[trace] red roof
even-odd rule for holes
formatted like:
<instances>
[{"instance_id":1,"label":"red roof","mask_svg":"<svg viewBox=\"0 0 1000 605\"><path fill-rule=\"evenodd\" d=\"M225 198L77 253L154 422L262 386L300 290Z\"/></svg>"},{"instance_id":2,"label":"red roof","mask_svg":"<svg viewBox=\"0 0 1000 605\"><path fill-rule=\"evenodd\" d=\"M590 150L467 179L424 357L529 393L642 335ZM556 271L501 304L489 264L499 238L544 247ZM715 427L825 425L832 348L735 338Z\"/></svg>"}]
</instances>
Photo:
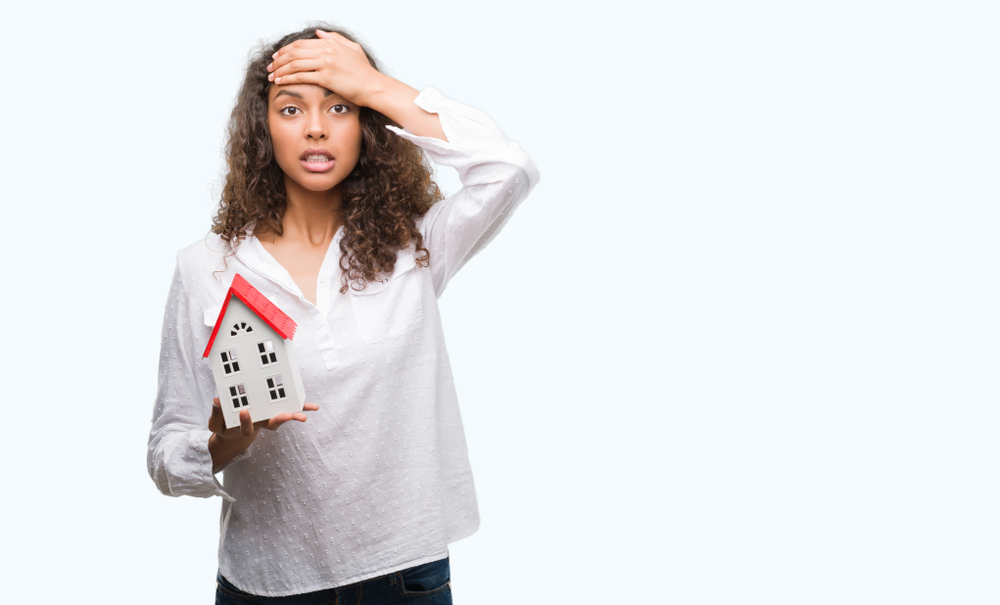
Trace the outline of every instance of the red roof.
<instances>
[{"instance_id":1,"label":"red roof","mask_svg":"<svg viewBox=\"0 0 1000 605\"><path fill-rule=\"evenodd\" d=\"M231 298L234 294L267 324L283 338L289 340L293 339L297 326L295 322L238 274L236 274L223 304L204 353L203 357L208 357L225 315Z\"/></svg>"}]
</instances>

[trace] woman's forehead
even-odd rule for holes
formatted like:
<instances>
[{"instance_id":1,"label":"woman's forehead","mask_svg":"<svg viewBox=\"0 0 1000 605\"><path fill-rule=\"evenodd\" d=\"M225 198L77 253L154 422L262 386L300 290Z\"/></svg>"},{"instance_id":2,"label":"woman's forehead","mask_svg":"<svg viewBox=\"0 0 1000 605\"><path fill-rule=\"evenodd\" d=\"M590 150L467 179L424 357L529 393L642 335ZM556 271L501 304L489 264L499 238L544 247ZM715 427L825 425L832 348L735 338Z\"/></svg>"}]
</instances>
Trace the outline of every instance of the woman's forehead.
<instances>
[{"instance_id":1,"label":"woman's forehead","mask_svg":"<svg viewBox=\"0 0 1000 605\"><path fill-rule=\"evenodd\" d=\"M271 84L269 92L269 99L275 99L280 95L305 100L313 100L317 99L322 100L332 98L337 101L344 102L347 101L334 92L321 86L314 84L295 84L283 85Z\"/></svg>"}]
</instances>

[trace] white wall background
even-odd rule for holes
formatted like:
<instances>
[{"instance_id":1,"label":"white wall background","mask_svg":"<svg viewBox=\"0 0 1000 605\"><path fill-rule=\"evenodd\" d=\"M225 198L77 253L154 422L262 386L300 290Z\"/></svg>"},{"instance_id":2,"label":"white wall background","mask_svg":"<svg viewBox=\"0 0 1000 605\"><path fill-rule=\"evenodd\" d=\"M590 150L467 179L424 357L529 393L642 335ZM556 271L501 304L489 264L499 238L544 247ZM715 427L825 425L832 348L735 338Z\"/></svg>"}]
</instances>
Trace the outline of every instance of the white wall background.
<instances>
[{"instance_id":1,"label":"white wall background","mask_svg":"<svg viewBox=\"0 0 1000 605\"><path fill-rule=\"evenodd\" d=\"M361 34L397 78L484 109L535 158L544 178L501 237L454 281L441 301L485 520L478 534L452 546L454 592L461 605L522 602L731 604L994 603L1000 602L998 386L1000 286L997 273L1000 9L988 1L692 2L658 4L511 0L488 4L431 1L313 5L271 2L69 3L2 9L1 164L5 414L2 563L5 603L56 602L65 594L86 602L205 603L213 598L219 501L163 498L145 473L145 447L155 388L160 321L176 250L204 236L219 189L224 126L250 47L319 18L338 22ZM441 174L446 190L455 191L454 175Z\"/></svg>"}]
</instances>

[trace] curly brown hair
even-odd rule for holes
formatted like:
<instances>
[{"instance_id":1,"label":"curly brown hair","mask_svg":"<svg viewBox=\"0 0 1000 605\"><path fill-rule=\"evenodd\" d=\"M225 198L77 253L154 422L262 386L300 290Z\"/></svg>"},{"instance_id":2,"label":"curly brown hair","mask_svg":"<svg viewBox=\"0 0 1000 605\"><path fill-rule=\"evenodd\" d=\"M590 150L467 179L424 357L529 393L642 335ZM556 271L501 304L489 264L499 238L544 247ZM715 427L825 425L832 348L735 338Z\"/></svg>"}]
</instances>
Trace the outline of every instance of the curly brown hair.
<instances>
[{"instance_id":1,"label":"curly brown hair","mask_svg":"<svg viewBox=\"0 0 1000 605\"><path fill-rule=\"evenodd\" d=\"M359 116L362 132L361 156L356 166L344 180L340 212L346 234L340 241L342 280L341 294L347 292L348 286L361 291L368 282L383 279L394 270L397 252L412 244L415 250L417 265L429 266L429 253L416 226L416 219L443 197L432 176L425 154L419 147L388 130L387 125L397 125L381 113L362 106ZM317 38L316 29L338 33L355 42L354 36L342 29L322 22L262 46L251 58L229 122L226 148L227 172L218 211L212 222L212 231L229 244L232 253L248 231L253 234L269 232L283 234L282 219L288 203L284 183L284 175L275 158L267 121L269 83L266 67L277 50L297 40ZM361 45L372 68L382 71L371 52Z\"/></svg>"}]
</instances>

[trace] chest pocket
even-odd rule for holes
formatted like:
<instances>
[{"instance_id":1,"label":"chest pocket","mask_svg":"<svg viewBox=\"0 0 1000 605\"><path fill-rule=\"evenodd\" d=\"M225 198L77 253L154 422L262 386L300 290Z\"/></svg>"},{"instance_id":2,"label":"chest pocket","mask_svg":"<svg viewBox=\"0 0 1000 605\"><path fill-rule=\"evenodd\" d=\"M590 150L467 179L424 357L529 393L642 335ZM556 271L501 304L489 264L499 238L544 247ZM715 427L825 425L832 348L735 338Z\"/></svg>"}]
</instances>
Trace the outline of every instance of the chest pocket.
<instances>
[{"instance_id":1,"label":"chest pocket","mask_svg":"<svg viewBox=\"0 0 1000 605\"><path fill-rule=\"evenodd\" d=\"M368 345L398 337L418 329L422 326L423 318L421 283L414 257L410 254L401 253L397 258L395 268L391 276L384 282L369 282L362 291L350 290L352 305L358 330L362 340Z\"/></svg>"}]
</instances>

